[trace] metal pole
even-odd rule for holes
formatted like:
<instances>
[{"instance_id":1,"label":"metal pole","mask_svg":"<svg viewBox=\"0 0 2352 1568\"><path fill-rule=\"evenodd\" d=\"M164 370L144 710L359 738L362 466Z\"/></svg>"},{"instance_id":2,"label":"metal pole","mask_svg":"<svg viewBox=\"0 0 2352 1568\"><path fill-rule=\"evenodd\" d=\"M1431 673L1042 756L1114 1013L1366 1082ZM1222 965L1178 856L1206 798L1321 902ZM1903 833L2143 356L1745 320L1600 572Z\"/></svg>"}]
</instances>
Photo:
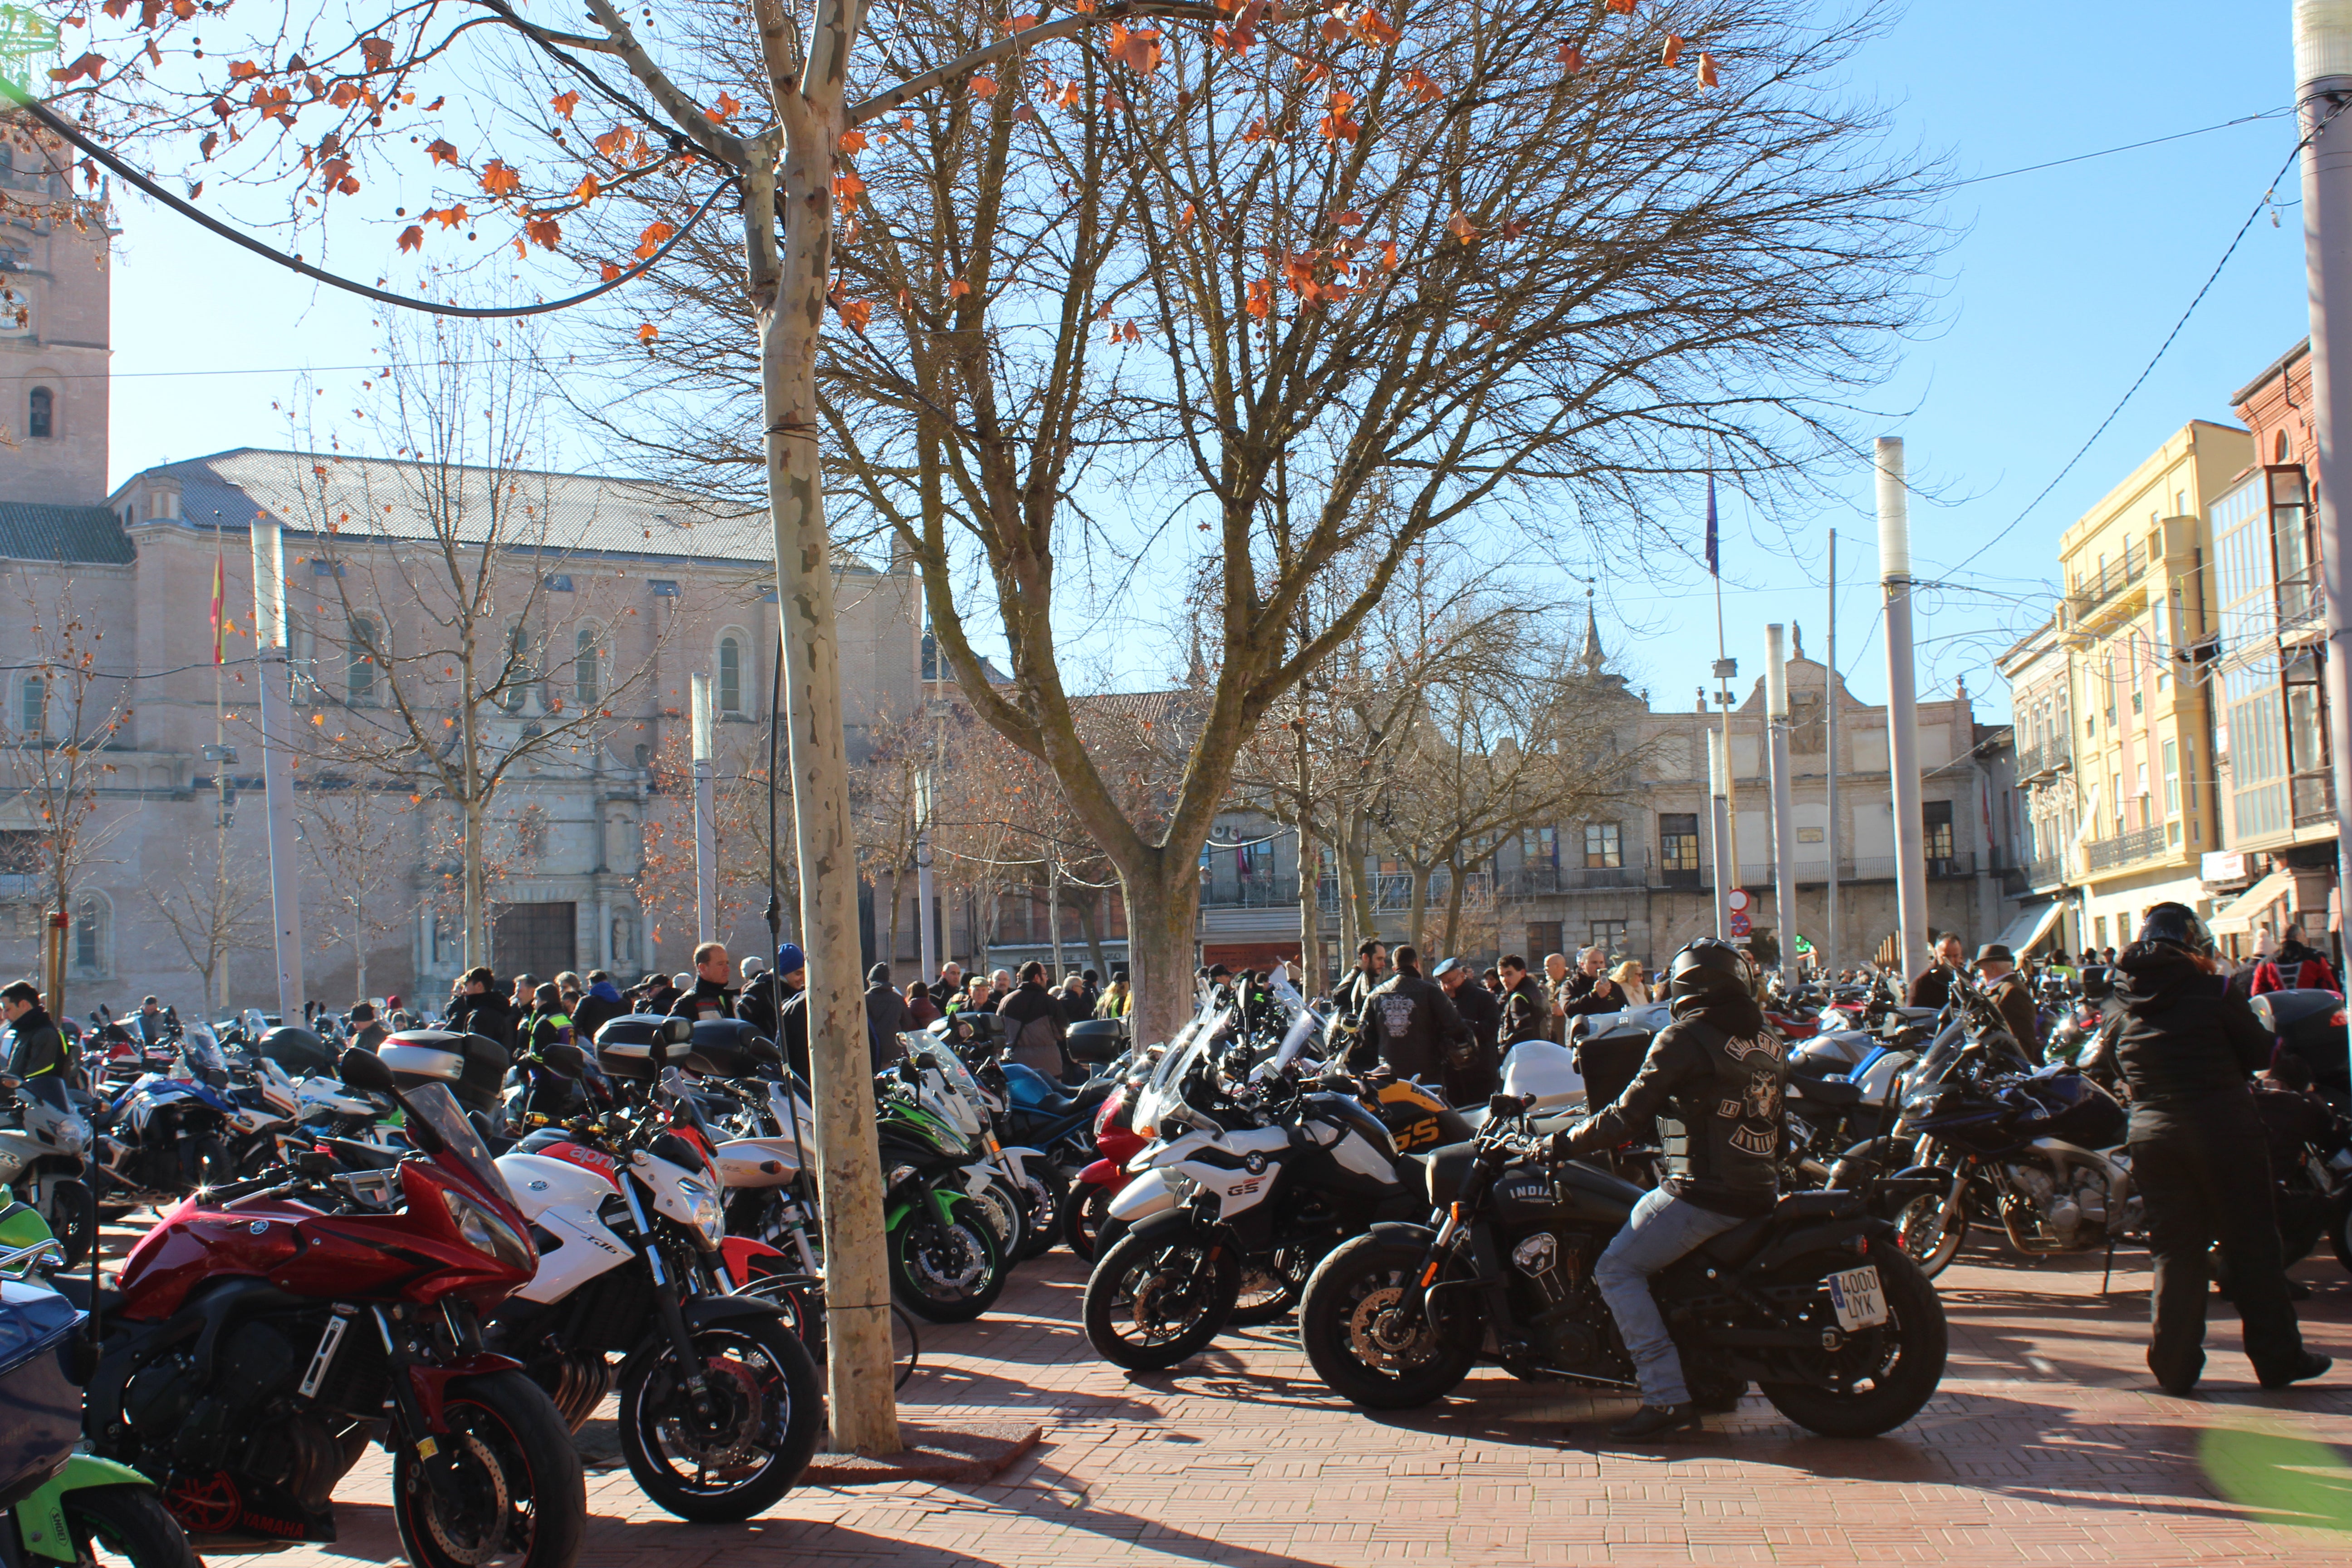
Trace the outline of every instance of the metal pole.
<instances>
[{"instance_id":1,"label":"metal pole","mask_svg":"<svg viewBox=\"0 0 2352 1568\"><path fill-rule=\"evenodd\" d=\"M1767 626L1766 686L1770 805L1774 856L1776 913L1780 928L1780 971L1784 984L1794 987L1798 980L1794 828L1790 772L1789 715L1783 626L1773 624Z\"/></svg>"},{"instance_id":2,"label":"metal pole","mask_svg":"<svg viewBox=\"0 0 2352 1568\"><path fill-rule=\"evenodd\" d=\"M2301 157L2313 370L2313 426L2317 442L2319 546L2326 597L2326 650L2325 674L2338 839L2338 907L2347 900L2341 890L2352 885L2352 533L2347 535L2336 482L2338 452L2352 453L2352 397L2340 405L2335 398L2334 374L2340 364L2352 372L2352 116L2321 131L2320 126L2352 100L2352 0L2297 0L2294 10L2296 93L2301 128L2313 140ZM2343 289L2347 309L2330 314L2329 294Z\"/></svg>"},{"instance_id":3,"label":"metal pole","mask_svg":"<svg viewBox=\"0 0 2352 1568\"><path fill-rule=\"evenodd\" d=\"M697 671L690 676L692 769L694 783L694 836L696 868L696 922L698 944L717 941L718 910L718 870L715 818L715 790L711 676Z\"/></svg>"},{"instance_id":4,"label":"metal pole","mask_svg":"<svg viewBox=\"0 0 2352 1568\"><path fill-rule=\"evenodd\" d=\"M1824 693L1825 742L1827 760L1825 847L1827 860L1824 932L1818 963L1824 976L1835 976L1840 947L1839 913L1840 876L1838 777L1841 761L1838 728L1838 682L1836 658L1837 535L1833 529L1828 536L1828 609Z\"/></svg>"},{"instance_id":5,"label":"metal pole","mask_svg":"<svg viewBox=\"0 0 2352 1568\"><path fill-rule=\"evenodd\" d=\"M288 1024L300 1023L304 997L302 945L289 746L291 742L290 680L281 534L279 523L262 518L251 525L267 838L269 858L279 1016Z\"/></svg>"},{"instance_id":6,"label":"metal pole","mask_svg":"<svg viewBox=\"0 0 2352 1568\"><path fill-rule=\"evenodd\" d=\"M1898 971L1906 983L1925 968L1928 937L1925 877L1923 815L1917 758L1911 572L1904 446L1900 437L1879 437L1875 444L1880 565L1886 629L1890 769L1898 903Z\"/></svg>"},{"instance_id":7,"label":"metal pole","mask_svg":"<svg viewBox=\"0 0 2352 1568\"><path fill-rule=\"evenodd\" d=\"M1719 731L1706 731L1711 805L1710 831L1715 900L1716 935L1720 939L1729 940L1729 895L1734 879L1728 842L1727 785L1729 768L1725 737Z\"/></svg>"},{"instance_id":8,"label":"metal pole","mask_svg":"<svg viewBox=\"0 0 2352 1568\"><path fill-rule=\"evenodd\" d=\"M915 849L919 910L919 948L922 979L927 984L939 978L940 958L934 919L933 853L929 831L931 816L930 774L928 767L918 773L916 782L918 819Z\"/></svg>"},{"instance_id":9,"label":"metal pole","mask_svg":"<svg viewBox=\"0 0 2352 1568\"><path fill-rule=\"evenodd\" d=\"M1051 950L1053 971L1048 984L1058 984L1065 972L1060 909L1058 853L1056 849L1049 852L1049 922L1051 930Z\"/></svg>"}]
</instances>

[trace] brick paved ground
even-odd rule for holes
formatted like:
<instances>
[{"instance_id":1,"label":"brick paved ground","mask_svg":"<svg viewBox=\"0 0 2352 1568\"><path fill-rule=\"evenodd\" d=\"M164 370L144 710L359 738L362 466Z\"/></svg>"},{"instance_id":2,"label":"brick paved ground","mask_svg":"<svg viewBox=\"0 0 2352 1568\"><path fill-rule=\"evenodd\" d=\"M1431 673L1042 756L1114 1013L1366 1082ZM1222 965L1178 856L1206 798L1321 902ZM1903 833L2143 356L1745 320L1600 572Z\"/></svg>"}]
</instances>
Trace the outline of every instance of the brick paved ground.
<instances>
[{"instance_id":1,"label":"brick paved ground","mask_svg":"<svg viewBox=\"0 0 2352 1568\"><path fill-rule=\"evenodd\" d=\"M1628 1405L1483 1371L1444 1405L1402 1418L1370 1419L1332 1401L1313 1378L1286 1324L1233 1337L1176 1374L1129 1379L1091 1358L1076 1321L1083 1275L1065 1253L1031 1266L982 1323L925 1332L924 1368L901 1396L915 1419L1029 1416L1047 1428L1043 1447L988 1486L797 1489L768 1517L743 1527L688 1527L651 1508L618 1466L591 1474L587 1568L696 1568L724 1563L939 1568L1215 1563L1242 1568L1459 1560L1506 1564L2049 1563L2352 1563L2352 1281L2325 1250L2296 1271L2315 1291L2303 1310L2311 1343L2340 1363L2326 1384L2299 1393L2261 1394L2236 1347L2236 1324L2220 1307L2206 1396L2176 1401L2152 1390L2140 1362L2147 1277L2143 1255L2125 1254L2104 1298L2098 1258L2032 1263L1978 1250L1943 1278L1953 1350L1943 1390L1915 1422L1885 1439L1857 1442L1809 1437L1753 1395L1698 1437L1648 1451L1617 1451L1597 1427ZM396 1557L382 1455L373 1453L343 1485L340 1544L273 1555L272 1568L330 1568Z\"/></svg>"}]
</instances>

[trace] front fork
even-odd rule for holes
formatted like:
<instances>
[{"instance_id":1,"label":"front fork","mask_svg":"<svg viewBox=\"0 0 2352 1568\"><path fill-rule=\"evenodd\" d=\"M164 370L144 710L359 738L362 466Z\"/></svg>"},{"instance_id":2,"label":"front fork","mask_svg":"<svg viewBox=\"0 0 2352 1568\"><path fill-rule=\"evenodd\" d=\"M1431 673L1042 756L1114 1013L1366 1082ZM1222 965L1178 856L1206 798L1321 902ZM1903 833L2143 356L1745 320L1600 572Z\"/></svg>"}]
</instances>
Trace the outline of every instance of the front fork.
<instances>
[{"instance_id":1,"label":"front fork","mask_svg":"<svg viewBox=\"0 0 2352 1568\"><path fill-rule=\"evenodd\" d=\"M634 1232L635 1244L651 1276L662 1326L672 1343L679 1372L698 1418L708 1426L716 1416L707 1377L683 1315L681 1287L670 1278L660 1247L640 1201L634 1179L625 1179L619 1184Z\"/></svg>"}]
</instances>

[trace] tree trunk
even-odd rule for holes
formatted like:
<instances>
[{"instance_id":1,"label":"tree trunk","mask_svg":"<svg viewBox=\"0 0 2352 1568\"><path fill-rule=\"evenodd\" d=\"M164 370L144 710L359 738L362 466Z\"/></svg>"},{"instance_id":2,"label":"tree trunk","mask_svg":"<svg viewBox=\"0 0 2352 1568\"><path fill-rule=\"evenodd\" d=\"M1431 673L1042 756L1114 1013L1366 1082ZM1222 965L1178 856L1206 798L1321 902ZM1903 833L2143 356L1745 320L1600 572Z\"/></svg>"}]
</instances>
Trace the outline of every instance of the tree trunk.
<instances>
[{"instance_id":1,"label":"tree trunk","mask_svg":"<svg viewBox=\"0 0 2352 1568\"><path fill-rule=\"evenodd\" d=\"M1151 852L1155 863L1145 875L1124 873L1128 920L1130 982L1134 996L1132 1034L1137 1042L1163 1042L1172 1038L1191 1016L1194 1006L1194 974L1198 966L1196 935L1199 893L1197 854L1180 858L1160 848Z\"/></svg>"},{"instance_id":2,"label":"tree trunk","mask_svg":"<svg viewBox=\"0 0 2352 1568\"><path fill-rule=\"evenodd\" d=\"M1104 897L1102 889L1090 889L1076 902L1082 932L1097 974L1107 984L1110 970L1099 934L1101 903Z\"/></svg>"},{"instance_id":3,"label":"tree trunk","mask_svg":"<svg viewBox=\"0 0 2352 1568\"><path fill-rule=\"evenodd\" d=\"M1302 823L1298 829L1298 877L1301 942L1301 973L1299 984L1302 995L1313 997L1331 984L1324 972L1319 954L1319 887L1317 866L1313 858L1314 842Z\"/></svg>"},{"instance_id":4,"label":"tree trunk","mask_svg":"<svg viewBox=\"0 0 2352 1568\"><path fill-rule=\"evenodd\" d=\"M1423 927L1426 913L1430 868L1417 862L1408 862L1410 883L1410 906L1408 926L1408 942L1418 950L1422 945Z\"/></svg>"},{"instance_id":5,"label":"tree trunk","mask_svg":"<svg viewBox=\"0 0 2352 1568\"><path fill-rule=\"evenodd\" d=\"M469 708L466 721L469 733L466 768L467 795L463 805L462 918L464 921L464 963L468 969L491 963L485 895L485 860L481 838L484 813L477 793L478 778L470 736L473 720Z\"/></svg>"},{"instance_id":6,"label":"tree trunk","mask_svg":"<svg viewBox=\"0 0 2352 1568\"><path fill-rule=\"evenodd\" d=\"M1360 812L1352 815L1349 842L1347 889L1354 906L1356 924L1355 939L1357 942L1379 936L1378 897L1363 868L1370 848L1370 824ZM1350 961L1350 955L1343 952L1342 964Z\"/></svg>"},{"instance_id":7,"label":"tree trunk","mask_svg":"<svg viewBox=\"0 0 2352 1568\"><path fill-rule=\"evenodd\" d=\"M743 170L748 260L761 348L766 472L776 555L803 933L808 950L811 1055L825 1260L832 1440L835 1448L872 1455L899 1451L881 1182L869 1049L857 968L856 882L831 543L824 512L816 371L824 321L832 225L831 180L835 151L846 124L841 89L856 23L854 9L820 6L802 89L777 104L787 135L781 170ZM780 215L785 229L781 257L769 247Z\"/></svg>"},{"instance_id":8,"label":"tree trunk","mask_svg":"<svg viewBox=\"0 0 2352 1568\"><path fill-rule=\"evenodd\" d=\"M1441 946L1448 956L1457 955L1456 944L1459 934L1465 893L1465 873L1457 857L1450 865L1450 885Z\"/></svg>"},{"instance_id":9,"label":"tree trunk","mask_svg":"<svg viewBox=\"0 0 2352 1568\"><path fill-rule=\"evenodd\" d=\"M899 947L899 919L903 898L903 879L900 869L895 866L888 871L889 884L887 934L882 945L884 951L877 955L879 963L897 964Z\"/></svg>"}]
</instances>

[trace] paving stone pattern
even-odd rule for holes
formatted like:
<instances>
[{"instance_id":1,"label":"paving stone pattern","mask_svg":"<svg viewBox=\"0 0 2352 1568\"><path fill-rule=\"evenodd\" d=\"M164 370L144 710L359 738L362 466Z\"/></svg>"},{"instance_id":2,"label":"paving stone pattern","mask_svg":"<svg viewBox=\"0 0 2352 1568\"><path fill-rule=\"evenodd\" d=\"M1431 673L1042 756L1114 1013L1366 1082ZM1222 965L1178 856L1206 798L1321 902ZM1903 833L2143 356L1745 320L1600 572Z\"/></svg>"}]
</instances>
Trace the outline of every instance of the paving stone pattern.
<instances>
[{"instance_id":1,"label":"paving stone pattern","mask_svg":"<svg viewBox=\"0 0 2352 1568\"><path fill-rule=\"evenodd\" d=\"M982 1323L924 1330L923 1368L900 1396L910 1416L928 1422L1036 1420L1045 1443L990 1485L799 1489L750 1526L687 1526L649 1505L618 1465L591 1471L585 1568L703 1568L708 1565L939 1568L1214 1563L1247 1568L1461 1561L1484 1564L1824 1563L2352 1563L2352 1280L2325 1250L2296 1269L2315 1293L2303 1308L2309 1342L2340 1363L2326 1384L2288 1394L2262 1394L2238 1350L2236 1321L2217 1302L2203 1396L2176 1400L2155 1391L2144 1370L2146 1258L2125 1253L2103 1297L2100 1258L2032 1260L1976 1250L1942 1279L1954 1334L1943 1390L1912 1425L1874 1442L1810 1437L1754 1394L1697 1436L1641 1451L1613 1447L1601 1430L1629 1402L1483 1371L1443 1405L1401 1417L1369 1418L1334 1401L1312 1376L1288 1324L1232 1336L1174 1374L1129 1378L1092 1357L1076 1325L1084 1273L1064 1252L1030 1265ZM383 1455L373 1451L342 1486L339 1544L269 1554L270 1568L324 1568L397 1558Z\"/></svg>"}]
</instances>

